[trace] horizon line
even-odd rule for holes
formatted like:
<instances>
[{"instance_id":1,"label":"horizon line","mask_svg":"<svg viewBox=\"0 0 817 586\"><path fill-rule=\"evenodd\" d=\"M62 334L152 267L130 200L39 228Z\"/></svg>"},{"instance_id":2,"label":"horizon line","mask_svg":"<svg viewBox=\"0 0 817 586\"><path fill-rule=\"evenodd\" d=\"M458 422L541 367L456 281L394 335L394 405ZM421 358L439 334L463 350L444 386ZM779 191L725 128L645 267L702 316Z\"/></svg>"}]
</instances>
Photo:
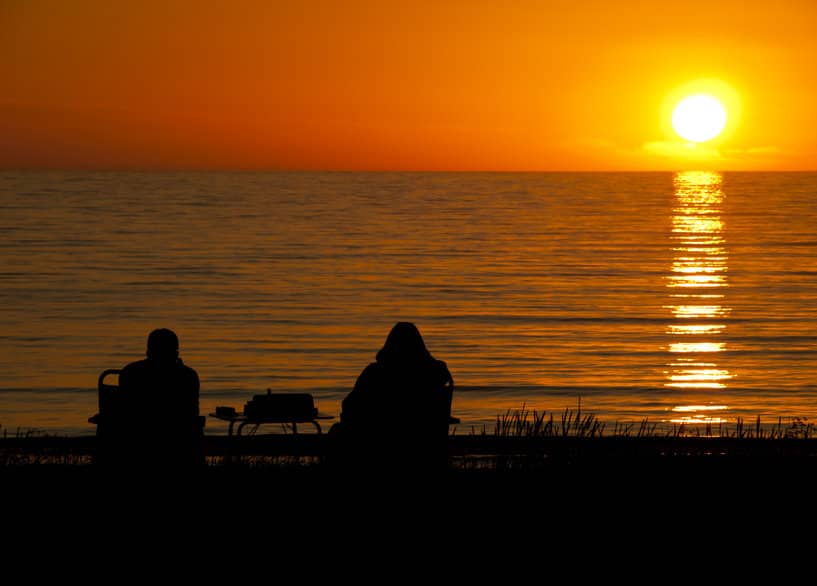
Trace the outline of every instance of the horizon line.
<instances>
[{"instance_id":1,"label":"horizon line","mask_svg":"<svg viewBox=\"0 0 817 586\"><path fill-rule=\"evenodd\" d=\"M412 174L541 174L622 173L675 173L687 171L702 171L722 173L816 173L817 169L756 169L752 170L738 169L708 169L704 168L662 169L545 169L539 170L521 169L376 169L324 168L252 168L230 167L105 167L95 168L73 167L25 167L21 168L0 168L0 173L152 173L302 173L398 174L399 173Z\"/></svg>"}]
</instances>

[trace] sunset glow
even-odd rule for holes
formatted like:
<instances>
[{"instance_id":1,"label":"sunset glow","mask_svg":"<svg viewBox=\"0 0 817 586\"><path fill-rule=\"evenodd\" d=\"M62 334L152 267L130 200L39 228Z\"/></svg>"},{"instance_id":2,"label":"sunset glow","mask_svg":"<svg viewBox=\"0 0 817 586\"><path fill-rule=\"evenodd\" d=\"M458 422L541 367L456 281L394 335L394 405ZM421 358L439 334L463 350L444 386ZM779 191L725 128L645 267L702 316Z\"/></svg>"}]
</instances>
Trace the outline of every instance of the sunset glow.
<instances>
[{"instance_id":1,"label":"sunset glow","mask_svg":"<svg viewBox=\"0 0 817 586\"><path fill-rule=\"evenodd\" d=\"M415 2L305 0L301 2L242 0L230 3L184 0L113 3L96 0L27 0L1 3L0 12L0 168L498 170L676 170L680 168L730 170L817 169L817 133L802 130L817 127L817 83L813 74L817 4L804 0L777 3L737 0L686 2L681 10L629 0L613 3L590 0L546 3L530 0L511 3L419 0ZM714 118L698 129L689 119L675 132L672 112L686 96L706 95L722 104L727 119Z\"/></svg>"}]
</instances>

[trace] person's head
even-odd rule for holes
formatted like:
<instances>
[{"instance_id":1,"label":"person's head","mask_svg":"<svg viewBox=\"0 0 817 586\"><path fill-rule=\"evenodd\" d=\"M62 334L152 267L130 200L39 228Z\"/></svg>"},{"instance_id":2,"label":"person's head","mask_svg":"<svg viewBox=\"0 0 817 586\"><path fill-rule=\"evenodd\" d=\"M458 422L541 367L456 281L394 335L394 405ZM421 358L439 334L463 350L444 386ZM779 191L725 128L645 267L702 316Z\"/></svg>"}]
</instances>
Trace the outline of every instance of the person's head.
<instances>
[{"instance_id":1,"label":"person's head","mask_svg":"<svg viewBox=\"0 0 817 586\"><path fill-rule=\"evenodd\" d=\"M147 342L147 355L148 359L165 362L174 361L178 358L179 352L179 343L178 338L173 331L165 328L153 330L149 335Z\"/></svg>"},{"instance_id":2,"label":"person's head","mask_svg":"<svg viewBox=\"0 0 817 586\"><path fill-rule=\"evenodd\" d=\"M377 353L377 361L383 363L393 363L412 364L425 362L432 358L417 327L411 322L398 322L391 330L382 349Z\"/></svg>"}]
</instances>

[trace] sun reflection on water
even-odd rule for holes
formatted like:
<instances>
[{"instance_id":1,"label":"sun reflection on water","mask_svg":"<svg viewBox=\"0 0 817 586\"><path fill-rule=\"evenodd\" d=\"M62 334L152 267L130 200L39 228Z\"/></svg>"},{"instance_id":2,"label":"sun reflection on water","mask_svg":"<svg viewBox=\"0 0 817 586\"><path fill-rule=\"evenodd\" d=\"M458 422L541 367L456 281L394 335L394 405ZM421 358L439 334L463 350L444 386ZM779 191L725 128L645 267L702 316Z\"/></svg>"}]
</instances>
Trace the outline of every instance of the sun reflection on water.
<instances>
[{"instance_id":1,"label":"sun reflection on water","mask_svg":"<svg viewBox=\"0 0 817 586\"><path fill-rule=\"evenodd\" d=\"M728 329L725 319L732 310L724 305L728 268L728 255L721 212L723 199L721 174L712 172L679 172L675 177L676 206L673 211L672 232L674 259L665 283L670 292L670 303L664 307L670 310L676 321L667 325L666 333L671 336L684 336L683 341L670 342L667 347L671 358L667 365L665 387L684 391L702 391L708 396L726 387L733 375L715 361L716 355L726 350L726 343L717 339ZM725 414L729 406L718 404L702 404L698 396L696 404L674 406L670 422L681 424L699 423L708 424L726 422Z\"/></svg>"},{"instance_id":2,"label":"sun reflection on water","mask_svg":"<svg viewBox=\"0 0 817 586\"><path fill-rule=\"evenodd\" d=\"M710 424L726 423L727 419L716 414L715 412L728 410L728 406L724 405L690 405L673 407L672 412L682 415L675 415L670 421L677 424L691 424L695 423Z\"/></svg>"},{"instance_id":3,"label":"sun reflection on water","mask_svg":"<svg viewBox=\"0 0 817 586\"><path fill-rule=\"evenodd\" d=\"M669 351L673 353L688 353L721 352L725 350L725 343L721 342L696 342L692 343L674 343L670 344Z\"/></svg>"},{"instance_id":4,"label":"sun reflection on water","mask_svg":"<svg viewBox=\"0 0 817 586\"><path fill-rule=\"evenodd\" d=\"M668 332L671 334L682 335L715 334L720 333L726 328L726 324L695 324L693 325L669 325Z\"/></svg>"}]
</instances>

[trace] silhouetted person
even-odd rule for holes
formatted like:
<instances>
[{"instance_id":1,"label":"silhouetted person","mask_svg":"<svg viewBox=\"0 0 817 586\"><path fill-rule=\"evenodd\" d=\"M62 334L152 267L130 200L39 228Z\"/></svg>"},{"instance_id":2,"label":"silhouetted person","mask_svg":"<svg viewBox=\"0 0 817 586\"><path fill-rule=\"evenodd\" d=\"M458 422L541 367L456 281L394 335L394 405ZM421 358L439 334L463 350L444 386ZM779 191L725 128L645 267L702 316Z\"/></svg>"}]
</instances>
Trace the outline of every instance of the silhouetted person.
<instances>
[{"instance_id":1,"label":"silhouetted person","mask_svg":"<svg viewBox=\"0 0 817 586\"><path fill-rule=\"evenodd\" d=\"M403 466L438 467L447 461L447 440L453 390L453 379L445 363L434 358L429 352L417 327L410 322L399 322L391 330L382 349L377 353L376 362L369 364L359 376L352 392L342 402L341 421L335 433L340 436L345 448L368 460L368 464ZM371 462L372 456L380 462Z\"/></svg>"},{"instance_id":2,"label":"silhouetted person","mask_svg":"<svg viewBox=\"0 0 817 586\"><path fill-rule=\"evenodd\" d=\"M119 385L123 403L124 423L127 432L126 451L134 463L152 466L197 464L203 461L201 450L201 421L199 417L199 379L195 370L184 365L179 356L179 342L175 333L168 329L156 329L148 335L146 359L131 363L123 368L119 376Z\"/></svg>"}]
</instances>

